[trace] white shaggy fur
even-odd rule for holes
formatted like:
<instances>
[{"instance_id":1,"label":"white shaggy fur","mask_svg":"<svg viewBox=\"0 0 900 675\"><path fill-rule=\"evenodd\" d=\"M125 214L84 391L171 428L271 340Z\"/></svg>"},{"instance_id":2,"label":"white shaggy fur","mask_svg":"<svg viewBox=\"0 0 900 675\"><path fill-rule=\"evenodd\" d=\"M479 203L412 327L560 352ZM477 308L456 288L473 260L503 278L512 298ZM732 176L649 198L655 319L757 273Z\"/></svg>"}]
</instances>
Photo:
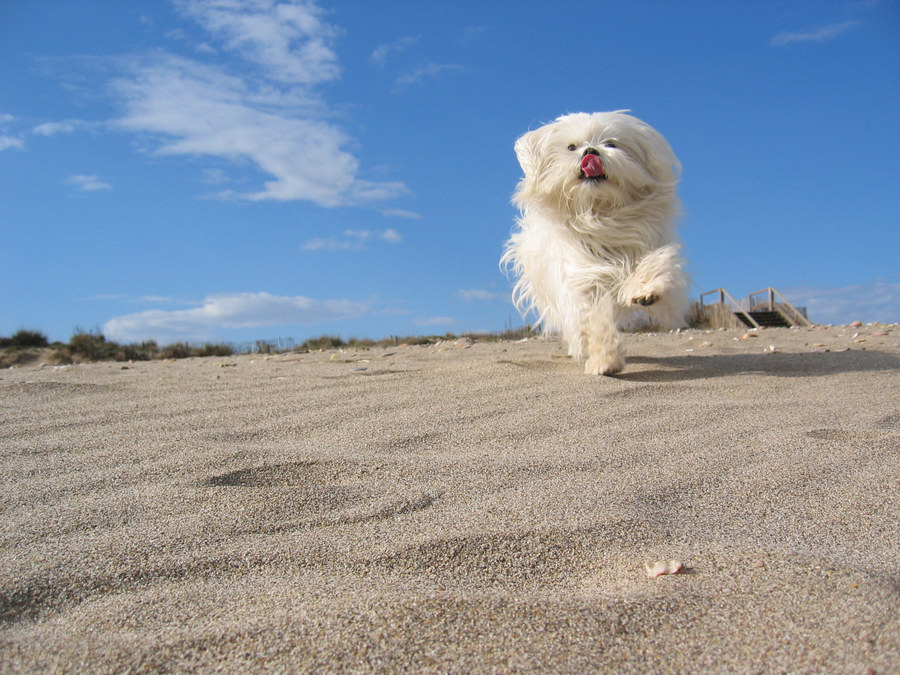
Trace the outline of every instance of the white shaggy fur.
<instances>
[{"instance_id":1,"label":"white shaggy fur","mask_svg":"<svg viewBox=\"0 0 900 675\"><path fill-rule=\"evenodd\" d=\"M514 148L524 173L512 200L521 211L517 230L511 235L501 262L519 277L513 292L514 303L523 314L534 311L545 330L561 332L574 359L586 358L585 373L610 375L621 370L625 363L617 327L637 310L648 313L665 329L681 325L687 309L686 289L688 284L673 227L681 209L676 191L681 165L663 136L638 118L619 112L568 115L519 137Z\"/></svg>"}]
</instances>

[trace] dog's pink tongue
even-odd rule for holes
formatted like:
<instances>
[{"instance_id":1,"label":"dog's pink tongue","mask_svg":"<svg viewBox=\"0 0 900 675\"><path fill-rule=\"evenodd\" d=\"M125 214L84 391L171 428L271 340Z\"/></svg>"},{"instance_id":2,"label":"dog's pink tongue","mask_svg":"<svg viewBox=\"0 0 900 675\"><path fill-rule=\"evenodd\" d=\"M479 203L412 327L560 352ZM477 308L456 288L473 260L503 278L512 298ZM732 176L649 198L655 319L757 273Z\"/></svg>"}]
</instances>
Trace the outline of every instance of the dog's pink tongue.
<instances>
[{"instance_id":1,"label":"dog's pink tongue","mask_svg":"<svg viewBox=\"0 0 900 675\"><path fill-rule=\"evenodd\" d=\"M592 154L588 154L582 159L581 168L586 177L594 177L603 176L605 172L601 159L597 156Z\"/></svg>"}]
</instances>

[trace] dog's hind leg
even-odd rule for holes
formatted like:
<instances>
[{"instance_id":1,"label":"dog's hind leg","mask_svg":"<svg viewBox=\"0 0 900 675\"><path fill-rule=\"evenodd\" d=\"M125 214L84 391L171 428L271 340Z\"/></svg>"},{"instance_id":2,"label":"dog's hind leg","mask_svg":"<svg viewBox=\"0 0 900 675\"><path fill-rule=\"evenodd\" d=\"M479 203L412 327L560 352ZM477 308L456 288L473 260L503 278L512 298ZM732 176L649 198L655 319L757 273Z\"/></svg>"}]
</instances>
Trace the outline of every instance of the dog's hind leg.
<instances>
[{"instance_id":1,"label":"dog's hind leg","mask_svg":"<svg viewBox=\"0 0 900 675\"><path fill-rule=\"evenodd\" d=\"M585 373L591 375L611 375L621 371L625 363L624 356L616 323L614 301L610 295L604 295L596 300L587 318L585 329L586 330L588 359L585 364Z\"/></svg>"}]
</instances>

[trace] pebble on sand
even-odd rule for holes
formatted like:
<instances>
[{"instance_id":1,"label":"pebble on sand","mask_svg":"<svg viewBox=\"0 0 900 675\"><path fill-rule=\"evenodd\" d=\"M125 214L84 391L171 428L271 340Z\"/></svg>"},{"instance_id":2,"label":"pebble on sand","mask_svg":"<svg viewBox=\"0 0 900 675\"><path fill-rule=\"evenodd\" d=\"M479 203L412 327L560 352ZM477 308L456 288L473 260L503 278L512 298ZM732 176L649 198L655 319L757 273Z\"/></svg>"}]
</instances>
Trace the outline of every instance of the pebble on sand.
<instances>
[{"instance_id":1,"label":"pebble on sand","mask_svg":"<svg viewBox=\"0 0 900 675\"><path fill-rule=\"evenodd\" d=\"M663 575L672 574L676 574L680 572L682 568L681 562L674 560L670 560L666 561L645 562L645 567L648 577L653 578Z\"/></svg>"}]
</instances>

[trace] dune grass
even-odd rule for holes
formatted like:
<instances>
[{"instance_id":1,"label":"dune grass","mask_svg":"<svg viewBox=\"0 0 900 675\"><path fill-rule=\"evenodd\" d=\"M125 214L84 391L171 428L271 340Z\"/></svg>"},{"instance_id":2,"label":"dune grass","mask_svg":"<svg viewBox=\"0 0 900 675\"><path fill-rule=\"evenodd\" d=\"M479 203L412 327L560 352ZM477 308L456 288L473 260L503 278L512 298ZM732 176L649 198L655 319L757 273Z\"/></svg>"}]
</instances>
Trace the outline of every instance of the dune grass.
<instances>
[{"instance_id":1,"label":"dune grass","mask_svg":"<svg viewBox=\"0 0 900 675\"><path fill-rule=\"evenodd\" d=\"M114 361L126 362L213 356L223 357L246 353L273 354L277 353L323 351L338 349L366 349L404 345L425 345L464 338L479 341L492 341L526 339L539 334L534 326L526 324L519 327L508 326L502 331L487 333L393 336L378 340L352 337L345 339L336 335L324 335L308 339L298 344L291 337L242 343L214 342L194 343L180 342L159 346L156 341L149 340L138 343L122 344L109 340L98 330L75 329L68 343L50 342L44 334L37 330L21 329L9 337L0 336L0 369L24 364L41 359L48 363L65 364L81 362ZM696 328L718 328L716 318L698 304L694 303L687 325ZM629 329L634 332L649 332L657 329L652 323L638 321Z\"/></svg>"}]
</instances>

